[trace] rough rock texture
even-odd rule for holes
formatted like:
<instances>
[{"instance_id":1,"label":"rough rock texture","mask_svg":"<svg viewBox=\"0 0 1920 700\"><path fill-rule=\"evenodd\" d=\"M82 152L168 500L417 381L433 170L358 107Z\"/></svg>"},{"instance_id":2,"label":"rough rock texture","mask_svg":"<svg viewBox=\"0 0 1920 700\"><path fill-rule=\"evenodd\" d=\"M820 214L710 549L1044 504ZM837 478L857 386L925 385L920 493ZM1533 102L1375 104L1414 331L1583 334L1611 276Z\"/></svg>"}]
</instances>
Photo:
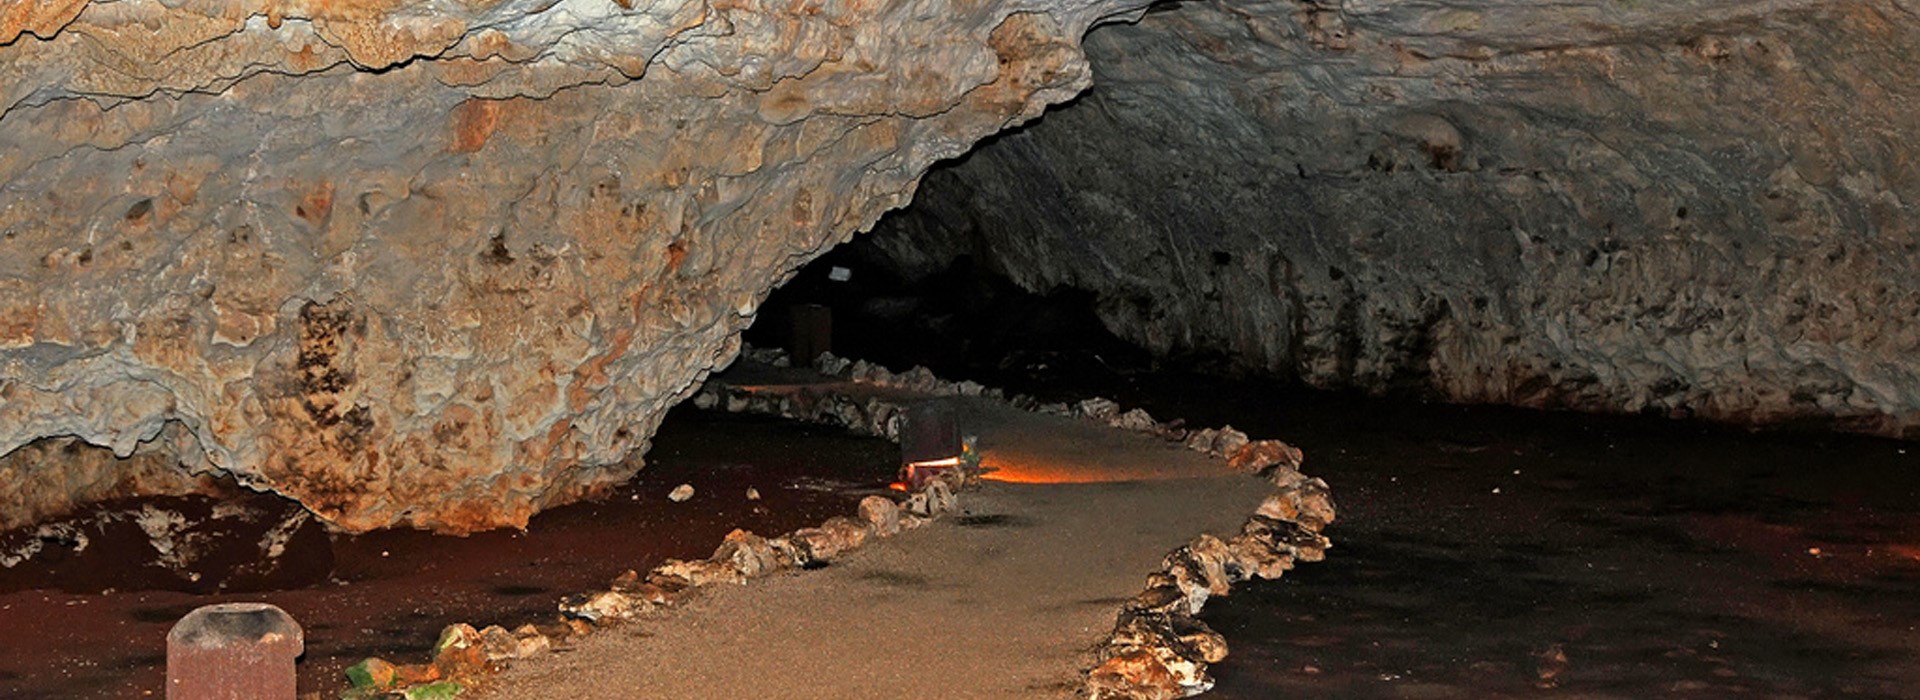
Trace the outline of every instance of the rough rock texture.
<instances>
[{"instance_id":1,"label":"rough rock texture","mask_svg":"<svg viewBox=\"0 0 1920 700\"><path fill-rule=\"evenodd\" d=\"M74 438L45 438L19 448L0 458L0 532L61 515L83 505L120 497L200 493L215 494L233 490L210 475L195 476L181 469L177 460L162 450L148 450L123 458ZM184 438L185 431L173 423L158 442L176 444L167 438Z\"/></svg>"},{"instance_id":2,"label":"rough rock texture","mask_svg":"<svg viewBox=\"0 0 1920 700\"><path fill-rule=\"evenodd\" d=\"M1117 333L1162 353L1220 355L1238 368L1300 378L1315 386L1426 390L1454 400L1693 415L1753 424L1828 418L1844 429L1913 436L1920 427L1920 247L1914 205L1919 202L1920 5L1908 0L1466 1L1191 1L1088 37L1096 86L1079 101L929 177L915 204L870 239L914 275L970 253L1035 292L1061 285L1095 291L1102 320Z\"/></svg>"},{"instance_id":3,"label":"rough rock texture","mask_svg":"<svg viewBox=\"0 0 1920 700\"><path fill-rule=\"evenodd\" d=\"M531 512L627 478L664 410L737 351L737 335L766 293L801 263L906 201L926 166L1083 89L1089 77L1079 39L1094 22L1138 11L1145 0L725 0L568 0L175 2L171 0L0 2L0 455L42 436L71 435L126 456L146 449L295 498L346 531L404 524L456 532L523 523ZM7 504L0 526L58 510L59 503ZM27 479L60 484L59 465L33 461ZM181 426L182 440L155 440L169 424Z\"/></svg>"}]
</instances>

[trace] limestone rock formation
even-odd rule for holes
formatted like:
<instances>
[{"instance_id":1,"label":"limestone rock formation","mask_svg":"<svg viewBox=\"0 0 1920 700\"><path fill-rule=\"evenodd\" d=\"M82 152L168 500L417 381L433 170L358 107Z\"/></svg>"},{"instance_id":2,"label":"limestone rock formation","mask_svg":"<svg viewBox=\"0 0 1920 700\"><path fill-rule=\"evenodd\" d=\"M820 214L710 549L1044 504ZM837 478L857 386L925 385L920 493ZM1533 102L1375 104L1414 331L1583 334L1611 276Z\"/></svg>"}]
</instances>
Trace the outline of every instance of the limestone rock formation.
<instances>
[{"instance_id":1,"label":"limestone rock formation","mask_svg":"<svg viewBox=\"0 0 1920 700\"><path fill-rule=\"evenodd\" d=\"M1082 99L930 176L915 203L870 240L912 275L970 254L1035 292L1062 286L1093 291L1107 327L1162 354L1216 354L1240 369L1300 378L1315 386L1422 390L1455 400L1613 411L1650 411L1758 424L1815 419L1888 436L1920 432L1920 164L1920 116L1920 5L1908 0L1537 1L1201 0L1150 12L1139 24L1104 27L1087 38L1096 84Z\"/></svg>"},{"instance_id":2,"label":"limestone rock formation","mask_svg":"<svg viewBox=\"0 0 1920 700\"><path fill-rule=\"evenodd\" d=\"M1093 23L1138 12L1145 0L794 0L478 0L471 2L326 1L8 0L0 4L0 455L45 436L72 436L124 455L160 453L198 474L219 474L300 500L336 527L355 531L400 524L457 532L521 523L538 508L583 497L629 476L664 410L737 352L737 336L767 292L802 263L906 201L928 165L1082 90L1090 77L1079 39ZM87 483L112 493L191 490L191 478L70 476L60 460L11 461L32 483ZM0 527L50 514L87 494L4 493Z\"/></svg>"}]
</instances>

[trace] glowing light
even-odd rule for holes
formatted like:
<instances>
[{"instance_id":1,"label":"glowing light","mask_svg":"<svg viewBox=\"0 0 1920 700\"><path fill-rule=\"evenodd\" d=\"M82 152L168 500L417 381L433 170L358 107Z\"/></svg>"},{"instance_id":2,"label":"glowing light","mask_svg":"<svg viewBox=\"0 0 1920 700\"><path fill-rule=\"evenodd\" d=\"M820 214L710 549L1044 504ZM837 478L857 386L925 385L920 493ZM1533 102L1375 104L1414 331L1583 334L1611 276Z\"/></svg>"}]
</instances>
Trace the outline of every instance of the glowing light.
<instances>
[{"instance_id":1,"label":"glowing light","mask_svg":"<svg viewBox=\"0 0 1920 700\"><path fill-rule=\"evenodd\" d=\"M1054 484L1095 483L1113 480L1083 473L1067 472L1051 472L1033 469L1009 470L988 472L981 478L991 481L1018 484Z\"/></svg>"},{"instance_id":2,"label":"glowing light","mask_svg":"<svg viewBox=\"0 0 1920 700\"><path fill-rule=\"evenodd\" d=\"M922 485L936 474L945 470L960 467L963 462L961 457L954 457L910 462L902 469L901 478L910 488Z\"/></svg>"},{"instance_id":3,"label":"glowing light","mask_svg":"<svg viewBox=\"0 0 1920 700\"><path fill-rule=\"evenodd\" d=\"M1029 453L1007 453L996 455L989 453L983 463L983 479L1012 484L1089 484L1190 478L1199 475L1192 471L1168 467L1165 463L1149 462L1102 461L1078 455L1054 456Z\"/></svg>"},{"instance_id":4,"label":"glowing light","mask_svg":"<svg viewBox=\"0 0 1920 700\"><path fill-rule=\"evenodd\" d=\"M1089 468L1083 464L1055 464L1033 460L1005 461L995 460L988 464L982 478L987 480L1015 484L1075 484L1094 483L1129 480L1124 476Z\"/></svg>"}]
</instances>

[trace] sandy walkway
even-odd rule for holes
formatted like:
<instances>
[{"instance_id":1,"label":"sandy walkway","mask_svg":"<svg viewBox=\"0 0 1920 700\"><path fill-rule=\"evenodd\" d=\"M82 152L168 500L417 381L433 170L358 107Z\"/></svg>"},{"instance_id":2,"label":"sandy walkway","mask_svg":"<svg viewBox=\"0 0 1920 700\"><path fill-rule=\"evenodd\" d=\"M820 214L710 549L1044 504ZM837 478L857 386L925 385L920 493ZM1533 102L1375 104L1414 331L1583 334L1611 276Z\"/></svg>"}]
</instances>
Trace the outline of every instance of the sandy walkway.
<instances>
[{"instance_id":1,"label":"sandy walkway","mask_svg":"<svg viewBox=\"0 0 1920 700\"><path fill-rule=\"evenodd\" d=\"M587 638L575 649L518 663L477 698L1057 698L1076 686L1089 652L1110 628L1120 600L1138 591L1163 554L1202 532L1233 532L1270 488L1261 480L1229 473L1222 463L1163 442L1074 420L1029 414L979 400L964 403L967 432L978 432L990 467L1001 467L1005 476L1092 481L1103 473L1126 479L1094 483L991 483L966 495L964 514L879 542L819 571L787 572L740 587L708 587L677 609Z\"/></svg>"}]
</instances>

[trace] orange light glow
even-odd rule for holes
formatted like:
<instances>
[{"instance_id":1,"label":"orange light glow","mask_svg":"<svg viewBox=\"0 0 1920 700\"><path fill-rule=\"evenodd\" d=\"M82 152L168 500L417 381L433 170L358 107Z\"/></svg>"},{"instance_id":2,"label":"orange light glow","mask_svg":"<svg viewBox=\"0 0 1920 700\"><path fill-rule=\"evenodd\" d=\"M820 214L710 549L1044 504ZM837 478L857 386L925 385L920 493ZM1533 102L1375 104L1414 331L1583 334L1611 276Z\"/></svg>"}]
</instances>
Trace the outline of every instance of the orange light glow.
<instances>
[{"instance_id":1,"label":"orange light glow","mask_svg":"<svg viewBox=\"0 0 1920 700\"><path fill-rule=\"evenodd\" d=\"M961 458L958 456L940 459L911 462L908 466L914 468L929 468L952 467L961 465Z\"/></svg>"},{"instance_id":2,"label":"orange light glow","mask_svg":"<svg viewBox=\"0 0 1920 700\"><path fill-rule=\"evenodd\" d=\"M1066 464L1052 464L1028 460L1013 462L996 461L988 465L982 478L991 481L1019 484L1060 484L1093 483L1121 480L1095 470L1087 469L1084 465Z\"/></svg>"},{"instance_id":3,"label":"orange light glow","mask_svg":"<svg viewBox=\"0 0 1920 700\"><path fill-rule=\"evenodd\" d=\"M1073 458L1063 459L1048 459L1032 454L1008 454L1000 457L989 453L983 463L983 480L1017 484L1084 484L1188 478L1194 476L1192 472L1167 468L1165 464L1151 462L1135 463L1103 462Z\"/></svg>"},{"instance_id":4,"label":"orange light glow","mask_svg":"<svg viewBox=\"0 0 1920 700\"><path fill-rule=\"evenodd\" d=\"M1096 483L1114 480L1090 474L1065 471L1052 472L1028 468L1010 471L1006 470L988 472L981 477L985 480L1018 484L1055 484Z\"/></svg>"},{"instance_id":5,"label":"orange light glow","mask_svg":"<svg viewBox=\"0 0 1920 700\"><path fill-rule=\"evenodd\" d=\"M1892 545L1887 549L1894 555L1915 561L1920 562L1920 546L1910 545Z\"/></svg>"},{"instance_id":6,"label":"orange light glow","mask_svg":"<svg viewBox=\"0 0 1920 700\"><path fill-rule=\"evenodd\" d=\"M895 491L906 492L910 490L910 488L908 484L904 482L893 482L888 485L888 488Z\"/></svg>"}]
</instances>

